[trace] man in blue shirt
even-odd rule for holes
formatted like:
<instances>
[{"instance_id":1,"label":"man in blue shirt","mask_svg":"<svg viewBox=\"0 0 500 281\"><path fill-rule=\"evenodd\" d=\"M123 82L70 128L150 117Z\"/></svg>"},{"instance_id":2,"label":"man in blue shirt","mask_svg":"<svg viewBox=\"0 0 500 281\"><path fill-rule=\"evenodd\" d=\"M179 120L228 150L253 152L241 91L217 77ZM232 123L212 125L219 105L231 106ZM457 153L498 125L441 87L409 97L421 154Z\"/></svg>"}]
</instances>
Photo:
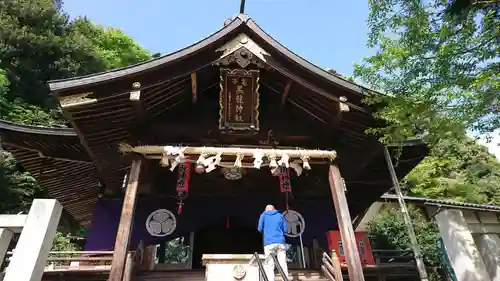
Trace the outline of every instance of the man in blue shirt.
<instances>
[{"instance_id":1,"label":"man in blue shirt","mask_svg":"<svg viewBox=\"0 0 500 281\"><path fill-rule=\"evenodd\" d=\"M288 277L288 271L286 253L285 235L287 228L286 221L281 213L278 212L273 205L267 205L264 212L260 216L258 226L258 231L263 233L264 251L266 258L266 274L269 281L274 281L274 261L270 255L272 253L276 254L279 264Z\"/></svg>"}]
</instances>

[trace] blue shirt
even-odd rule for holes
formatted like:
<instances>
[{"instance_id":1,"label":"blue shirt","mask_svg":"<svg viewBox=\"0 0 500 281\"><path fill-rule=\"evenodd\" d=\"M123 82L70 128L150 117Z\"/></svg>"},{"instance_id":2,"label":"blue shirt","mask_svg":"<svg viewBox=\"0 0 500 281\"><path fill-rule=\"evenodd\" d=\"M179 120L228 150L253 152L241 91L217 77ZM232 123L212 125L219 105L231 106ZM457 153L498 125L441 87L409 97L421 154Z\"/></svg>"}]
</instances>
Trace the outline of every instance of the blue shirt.
<instances>
[{"instance_id":1,"label":"blue shirt","mask_svg":"<svg viewBox=\"0 0 500 281\"><path fill-rule=\"evenodd\" d=\"M270 210L268 211L264 211L260 216L258 226L258 231L263 233L264 239L264 245L275 244L285 244L285 239L284 235L286 232L287 227L286 222L282 214L275 210Z\"/></svg>"}]
</instances>

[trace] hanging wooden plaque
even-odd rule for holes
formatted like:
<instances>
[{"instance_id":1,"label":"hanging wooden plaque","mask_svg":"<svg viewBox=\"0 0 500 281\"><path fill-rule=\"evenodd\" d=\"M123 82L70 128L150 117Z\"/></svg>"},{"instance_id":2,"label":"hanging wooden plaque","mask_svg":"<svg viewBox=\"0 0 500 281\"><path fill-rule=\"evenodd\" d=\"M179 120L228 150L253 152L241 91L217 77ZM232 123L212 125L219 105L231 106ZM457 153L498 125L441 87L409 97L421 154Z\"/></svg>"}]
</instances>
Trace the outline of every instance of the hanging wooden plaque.
<instances>
[{"instance_id":1,"label":"hanging wooden plaque","mask_svg":"<svg viewBox=\"0 0 500 281\"><path fill-rule=\"evenodd\" d=\"M259 70L232 69L221 68L220 113L219 126L220 130L259 131L259 80Z\"/></svg>"}]
</instances>

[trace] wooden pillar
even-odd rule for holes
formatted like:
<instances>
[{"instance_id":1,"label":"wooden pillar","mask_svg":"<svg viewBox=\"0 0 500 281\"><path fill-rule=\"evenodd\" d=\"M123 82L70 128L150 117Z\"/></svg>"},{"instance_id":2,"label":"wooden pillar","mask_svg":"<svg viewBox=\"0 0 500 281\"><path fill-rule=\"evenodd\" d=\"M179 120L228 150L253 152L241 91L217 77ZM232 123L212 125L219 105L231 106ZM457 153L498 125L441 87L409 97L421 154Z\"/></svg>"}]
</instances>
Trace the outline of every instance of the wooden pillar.
<instances>
[{"instance_id":1,"label":"wooden pillar","mask_svg":"<svg viewBox=\"0 0 500 281\"><path fill-rule=\"evenodd\" d=\"M329 181L337 219L347 263L349 279L351 281L365 281L363 271L355 237L346 197L344 191L344 184L339 170L336 165L330 165L329 174Z\"/></svg>"},{"instance_id":2,"label":"wooden pillar","mask_svg":"<svg viewBox=\"0 0 500 281\"><path fill-rule=\"evenodd\" d=\"M156 247L156 245L150 245L144 247L143 258L142 269L147 270L153 270L155 267L155 257L156 251L155 253Z\"/></svg>"},{"instance_id":3,"label":"wooden pillar","mask_svg":"<svg viewBox=\"0 0 500 281\"><path fill-rule=\"evenodd\" d=\"M109 281L122 281L124 276L124 272L127 258L127 254L131 235L133 219L135 209L137 192L139 180L139 176L141 167L141 159L135 159L133 160L128 180L119 225L116 238L111 269L109 277Z\"/></svg>"}]
</instances>

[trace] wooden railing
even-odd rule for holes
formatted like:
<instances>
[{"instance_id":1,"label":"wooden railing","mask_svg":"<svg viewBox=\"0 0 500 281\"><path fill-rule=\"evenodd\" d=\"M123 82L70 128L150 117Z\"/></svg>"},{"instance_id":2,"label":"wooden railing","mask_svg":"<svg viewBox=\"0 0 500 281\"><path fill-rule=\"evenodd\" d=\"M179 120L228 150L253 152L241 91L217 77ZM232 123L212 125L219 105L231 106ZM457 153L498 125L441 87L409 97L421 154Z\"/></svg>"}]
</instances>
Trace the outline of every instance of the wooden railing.
<instances>
[{"instance_id":1,"label":"wooden railing","mask_svg":"<svg viewBox=\"0 0 500 281\"><path fill-rule=\"evenodd\" d=\"M63 271L88 271L93 272L108 271L110 270L114 251L51 251L49 254L44 271L46 272ZM142 269L144 256L144 244L141 242L135 251L128 251L127 256L124 281L129 280L134 276L137 271ZM6 257L7 263L15 252L12 251L8 251Z\"/></svg>"},{"instance_id":2,"label":"wooden railing","mask_svg":"<svg viewBox=\"0 0 500 281\"><path fill-rule=\"evenodd\" d=\"M330 257L327 253L323 252L321 269L326 278L330 281L343 281L343 279L341 267L339 260L335 252L336 251L332 251L332 256Z\"/></svg>"}]
</instances>

